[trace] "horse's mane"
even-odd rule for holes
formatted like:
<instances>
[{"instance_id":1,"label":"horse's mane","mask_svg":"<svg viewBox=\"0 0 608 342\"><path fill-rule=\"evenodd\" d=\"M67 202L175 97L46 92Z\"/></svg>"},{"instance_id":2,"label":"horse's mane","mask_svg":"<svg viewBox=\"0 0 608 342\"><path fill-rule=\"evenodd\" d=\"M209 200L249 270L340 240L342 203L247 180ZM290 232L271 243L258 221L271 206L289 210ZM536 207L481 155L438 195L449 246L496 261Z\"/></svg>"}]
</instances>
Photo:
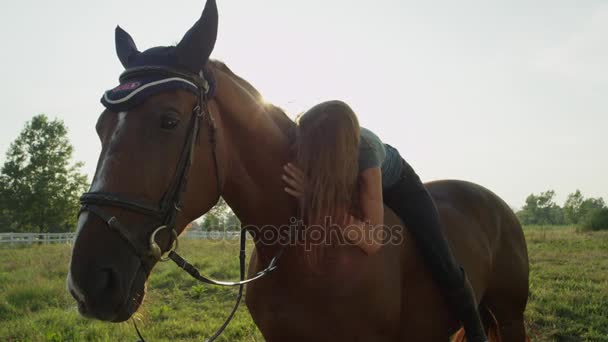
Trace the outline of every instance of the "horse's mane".
<instances>
[{"instance_id":1,"label":"horse's mane","mask_svg":"<svg viewBox=\"0 0 608 342\"><path fill-rule=\"evenodd\" d=\"M287 115L283 109L270 103L265 102L260 92L252 85L247 81L234 73L225 63L215 60L210 60L209 62L211 66L226 74L232 78L260 102L266 110L266 112L279 128L288 138L290 145L295 141L295 132L296 126L294 121Z\"/></svg>"}]
</instances>

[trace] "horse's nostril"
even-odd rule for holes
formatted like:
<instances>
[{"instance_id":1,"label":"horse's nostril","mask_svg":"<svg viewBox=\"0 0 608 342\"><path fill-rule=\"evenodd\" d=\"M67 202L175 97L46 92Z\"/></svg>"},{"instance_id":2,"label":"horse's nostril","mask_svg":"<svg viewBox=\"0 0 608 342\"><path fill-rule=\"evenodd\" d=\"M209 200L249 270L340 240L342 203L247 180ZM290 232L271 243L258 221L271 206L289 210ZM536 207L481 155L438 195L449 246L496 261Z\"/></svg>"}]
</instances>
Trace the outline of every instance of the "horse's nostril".
<instances>
[{"instance_id":1,"label":"horse's nostril","mask_svg":"<svg viewBox=\"0 0 608 342\"><path fill-rule=\"evenodd\" d=\"M98 296L102 296L116 289L117 284L116 283L117 279L112 269L102 269L95 274L95 280L92 287L92 291L93 295Z\"/></svg>"},{"instance_id":2,"label":"horse's nostril","mask_svg":"<svg viewBox=\"0 0 608 342\"><path fill-rule=\"evenodd\" d=\"M85 317L94 318L106 321L111 321L116 318L118 308L125 300L118 274L113 268L90 267L84 272L80 273L76 273L76 278L69 277L68 284L69 291L76 301L79 313Z\"/></svg>"}]
</instances>

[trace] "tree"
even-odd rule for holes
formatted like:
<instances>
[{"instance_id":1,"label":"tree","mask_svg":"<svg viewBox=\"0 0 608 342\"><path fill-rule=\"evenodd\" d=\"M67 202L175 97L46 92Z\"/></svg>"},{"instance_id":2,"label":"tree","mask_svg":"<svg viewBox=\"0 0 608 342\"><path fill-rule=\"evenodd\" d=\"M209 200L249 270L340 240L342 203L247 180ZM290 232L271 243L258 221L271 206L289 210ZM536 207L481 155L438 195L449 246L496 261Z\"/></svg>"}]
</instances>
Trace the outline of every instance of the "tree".
<instances>
[{"instance_id":1,"label":"tree","mask_svg":"<svg viewBox=\"0 0 608 342\"><path fill-rule=\"evenodd\" d=\"M570 223L575 224L579 223L581 216L581 207L584 199L580 191L578 189L573 193L569 194L567 199L564 205L564 214L567 222Z\"/></svg>"},{"instance_id":2,"label":"tree","mask_svg":"<svg viewBox=\"0 0 608 342\"><path fill-rule=\"evenodd\" d=\"M190 231L198 231L202 230L201 222L200 224L198 221L194 221L190 223L189 228Z\"/></svg>"},{"instance_id":3,"label":"tree","mask_svg":"<svg viewBox=\"0 0 608 342\"><path fill-rule=\"evenodd\" d=\"M520 220L524 224L529 224L550 225L563 224L565 223L563 210L554 202L555 192L556 191L551 190L540 193L539 195L530 194L526 199L526 203L521 210L517 214Z\"/></svg>"},{"instance_id":4,"label":"tree","mask_svg":"<svg viewBox=\"0 0 608 342\"><path fill-rule=\"evenodd\" d=\"M72 163L73 148L67 137L67 129L62 121L57 119L51 121L42 113L26 123L23 130L7 151L6 160L0 171L0 211L2 215L0 231L63 232L75 229L79 204L78 197L87 189L87 177L80 172L81 162Z\"/></svg>"},{"instance_id":5,"label":"tree","mask_svg":"<svg viewBox=\"0 0 608 342\"><path fill-rule=\"evenodd\" d=\"M582 203L580 209L581 218L582 218L588 215L593 211L601 209L606 208L605 202L604 202L603 198L586 198Z\"/></svg>"},{"instance_id":6,"label":"tree","mask_svg":"<svg viewBox=\"0 0 608 342\"><path fill-rule=\"evenodd\" d=\"M4 206L3 204L4 198L3 194L0 189L0 205L2 205L0 208L0 232L11 232L16 230L15 227L15 223L12 221L10 213Z\"/></svg>"},{"instance_id":7,"label":"tree","mask_svg":"<svg viewBox=\"0 0 608 342\"><path fill-rule=\"evenodd\" d=\"M241 228L241 223L240 221L235 214L231 211L230 211L225 221L225 230L232 231L239 231Z\"/></svg>"},{"instance_id":8,"label":"tree","mask_svg":"<svg viewBox=\"0 0 608 342\"><path fill-rule=\"evenodd\" d=\"M608 208L597 208L593 209L582 218L581 223L582 228L586 230L608 230Z\"/></svg>"},{"instance_id":9,"label":"tree","mask_svg":"<svg viewBox=\"0 0 608 342\"><path fill-rule=\"evenodd\" d=\"M217 215L211 212L208 213L203 216L202 229L202 230L207 231L217 231L221 230L220 220L217 216Z\"/></svg>"},{"instance_id":10,"label":"tree","mask_svg":"<svg viewBox=\"0 0 608 342\"><path fill-rule=\"evenodd\" d=\"M569 195L564 205L564 213L568 223L577 224L581 223L583 219L595 210L605 208L605 201L601 198L589 198L585 199L580 190L576 190L576 192Z\"/></svg>"},{"instance_id":11,"label":"tree","mask_svg":"<svg viewBox=\"0 0 608 342\"><path fill-rule=\"evenodd\" d=\"M223 198L220 197L218 203L207 213L203 216L202 229L208 231L236 231L240 230L240 222L239 220Z\"/></svg>"}]
</instances>

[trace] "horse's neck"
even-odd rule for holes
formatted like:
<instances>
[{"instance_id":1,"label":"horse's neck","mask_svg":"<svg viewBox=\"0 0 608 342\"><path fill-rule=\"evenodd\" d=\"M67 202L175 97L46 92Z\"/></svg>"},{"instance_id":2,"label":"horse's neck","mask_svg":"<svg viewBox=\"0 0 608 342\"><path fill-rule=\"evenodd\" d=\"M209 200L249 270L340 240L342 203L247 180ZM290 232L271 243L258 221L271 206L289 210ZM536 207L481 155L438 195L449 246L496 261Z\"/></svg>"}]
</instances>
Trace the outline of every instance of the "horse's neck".
<instances>
[{"instance_id":1,"label":"horse's neck","mask_svg":"<svg viewBox=\"0 0 608 342\"><path fill-rule=\"evenodd\" d=\"M224 150L222 155L227 157L223 162L223 191L222 195L246 228L253 232L255 236L256 247L262 256L271 256L277 248L276 241L264 241L263 229L276 229L280 226L288 223L295 212L295 201L284 192L284 185L281 180L282 166L288 161L289 155L288 137L286 132L280 128L268 111L268 107L262 103L228 74L219 70L216 72L217 86L216 100L220 108L222 140Z\"/></svg>"}]
</instances>

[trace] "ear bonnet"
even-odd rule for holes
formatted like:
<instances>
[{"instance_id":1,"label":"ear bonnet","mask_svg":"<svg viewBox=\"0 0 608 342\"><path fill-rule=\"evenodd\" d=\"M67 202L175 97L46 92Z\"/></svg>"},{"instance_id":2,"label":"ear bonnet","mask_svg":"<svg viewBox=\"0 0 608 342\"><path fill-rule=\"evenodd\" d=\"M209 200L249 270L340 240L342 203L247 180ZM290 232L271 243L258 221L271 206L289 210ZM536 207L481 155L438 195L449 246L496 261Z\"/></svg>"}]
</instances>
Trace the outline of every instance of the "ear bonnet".
<instances>
[{"instance_id":1,"label":"ear bonnet","mask_svg":"<svg viewBox=\"0 0 608 342\"><path fill-rule=\"evenodd\" d=\"M119 78L120 84L114 88L105 92L101 99L101 103L107 108L114 112L124 111L140 104L151 96L163 92L180 89L189 91L198 96L202 95L211 96L214 89L214 83L211 73L205 70L205 66L214 47L217 34L217 15L206 15L217 11L215 1L207 1L201 17L185 35L176 46L154 47L142 52L138 51L134 41L130 35L120 27L116 27L115 34L116 51L120 61L126 70ZM200 94L201 90L205 93Z\"/></svg>"}]
</instances>

